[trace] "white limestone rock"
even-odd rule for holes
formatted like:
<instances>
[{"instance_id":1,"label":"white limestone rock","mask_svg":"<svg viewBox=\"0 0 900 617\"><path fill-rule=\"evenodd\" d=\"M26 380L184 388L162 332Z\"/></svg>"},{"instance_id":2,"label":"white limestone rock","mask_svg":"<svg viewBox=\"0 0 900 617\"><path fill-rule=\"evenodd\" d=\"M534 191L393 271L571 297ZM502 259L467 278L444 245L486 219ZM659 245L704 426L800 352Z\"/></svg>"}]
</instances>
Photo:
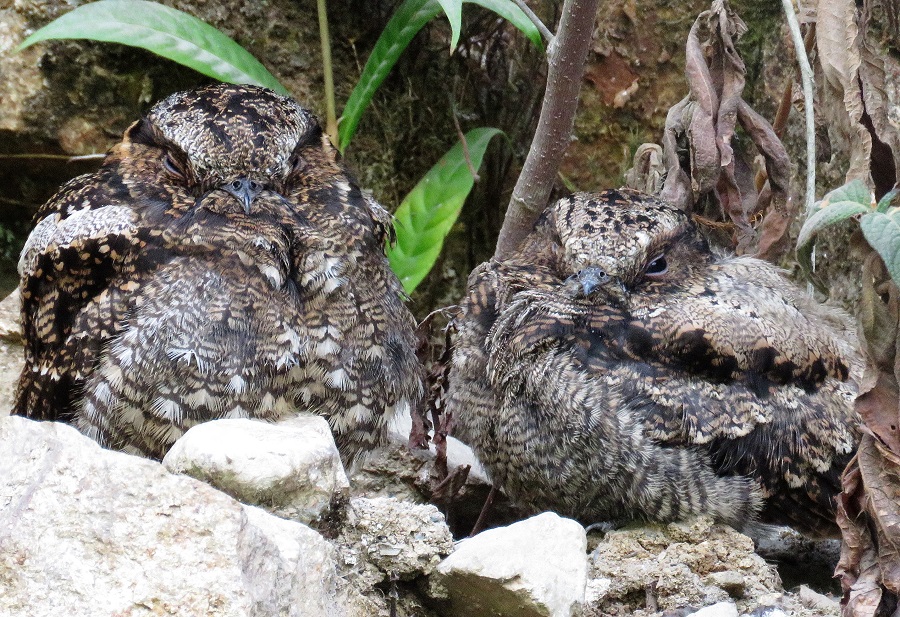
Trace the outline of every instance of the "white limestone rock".
<instances>
[{"instance_id":1,"label":"white limestone rock","mask_svg":"<svg viewBox=\"0 0 900 617\"><path fill-rule=\"evenodd\" d=\"M225 419L203 423L191 428L173 446L162 462L172 473L182 473L209 483L242 502L258 505L279 516L306 523L314 522L328 515L334 507L346 500L349 492L349 484L327 421L319 416L303 415L275 424L245 419Z\"/></svg>"},{"instance_id":2,"label":"white limestone rock","mask_svg":"<svg viewBox=\"0 0 900 617\"><path fill-rule=\"evenodd\" d=\"M699 517L685 522L627 527L611 531L603 535L590 555L589 592L584 611L585 617L598 617L611 614L632 614L643 610L652 613L648 606L660 611L678 611L690 607L702 607L725 603L735 604L739 613L750 613L761 605L774 604L783 592L777 571L754 552L753 540L727 526L715 524L709 517Z\"/></svg>"},{"instance_id":3,"label":"white limestone rock","mask_svg":"<svg viewBox=\"0 0 900 617\"><path fill-rule=\"evenodd\" d=\"M21 298L20 293L18 288L0 302L0 417L8 415L12 407L16 385L24 364L24 351L22 347L21 320Z\"/></svg>"},{"instance_id":4,"label":"white limestone rock","mask_svg":"<svg viewBox=\"0 0 900 617\"><path fill-rule=\"evenodd\" d=\"M419 576L429 574L445 556L453 550L453 539L443 515L435 506L428 504L419 505L387 497L352 499L347 510L347 516L339 540L344 566L353 572L353 576L371 585L393 577L400 580L410 580Z\"/></svg>"},{"instance_id":5,"label":"white limestone rock","mask_svg":"<svg viewBox=\"0 0 900 617\"><path fill-rule=\"evenodd\" d=\"M316 532L299 523L283 520L242 504L201 481L168 473L162 465L145 459L103 449L68 425L48 422L38 423L19 417L0 417L0 570L0 615L14 617L125 615L283 616L320 615L331 617L366 615L356 592L348 589L337 571L336 550Z\"/></svg>"},{"instance_id":6,"label":"white limestone rock","mask_svg":"<svg viewBox=\"0 0 900 617\"><path fill-rule=\"evenodd\" d=\"M703 608L690 614L688 617L738 617L738 611L736 605L731 602L720 602Z\"/></svg>"},{"instance_id":7,"label":"white limestone rock","mask_svg":"<svg viewBox=\"0 0 900 617\"><path fill-rule=\"evenodd\" d=\"M515 616L520 617L568 617L581 614L586 589L588 566L585 530L576 522L548 512L505 527L488 530L461 542L450 556L440 563L431 578L436 586L444 590L448 599L448 614L456 616L481 617Z\"/></svg>"}]
</instances>

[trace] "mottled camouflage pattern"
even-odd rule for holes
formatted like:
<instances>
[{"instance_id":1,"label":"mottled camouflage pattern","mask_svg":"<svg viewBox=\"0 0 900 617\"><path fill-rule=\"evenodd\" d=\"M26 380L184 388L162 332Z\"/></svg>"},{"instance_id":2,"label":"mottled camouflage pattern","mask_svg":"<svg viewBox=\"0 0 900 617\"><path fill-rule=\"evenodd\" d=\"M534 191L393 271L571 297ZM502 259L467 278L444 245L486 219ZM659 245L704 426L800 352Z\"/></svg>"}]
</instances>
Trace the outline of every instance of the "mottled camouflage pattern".
<instances>
[{"instance_id":1,"label":"mottled camouflage pattern","mask_svg":"<svg viewBox=\"0 0 900 617\"><path fill-rule=\"evenodd\" d=\"M852 405L861 364L844 315L817 305L770 264L747 257L723 257L713 254L693 223L680 211L638 192L623 190L564 198L549 208L511 259L486 263L473 272L459 318L448 403L461 437L472 445L498 485L529 510L552 509L587 523L637 518L668 521L706 512L738 527L753 519L788 524L810 535L835 535L833 498L839 491L839 476L859 440L858 418ZM606 275L594 289L584 286L585 272Z\"/></svg>"},{"instance_id":2,"label":"mottled camouflage pattern","mask_svg":"<svg viewBox=\"0 0 900 617\"><path fill-rule=\"evenodd\" d=\"M105 446L157 458L191 425L217 418L249 417L272 420L307 409L328 418L345 458L381 442L395 407L414 404L422 394L421 372L415 357L414 319L403 304L402 288L388 266L383 247L392 230L389 213L363 195L336 160L336 154L313 116L293 101L264 89L247 86L219 85L174 95L156 105L146 118L132 125L98 171L70 181L40 210L20 262L26 356L14 412L34 418L68 421ZM237 179L251 179L264 187L247 211L241 201L220 187Z\"/></svg>"}]
</instances>

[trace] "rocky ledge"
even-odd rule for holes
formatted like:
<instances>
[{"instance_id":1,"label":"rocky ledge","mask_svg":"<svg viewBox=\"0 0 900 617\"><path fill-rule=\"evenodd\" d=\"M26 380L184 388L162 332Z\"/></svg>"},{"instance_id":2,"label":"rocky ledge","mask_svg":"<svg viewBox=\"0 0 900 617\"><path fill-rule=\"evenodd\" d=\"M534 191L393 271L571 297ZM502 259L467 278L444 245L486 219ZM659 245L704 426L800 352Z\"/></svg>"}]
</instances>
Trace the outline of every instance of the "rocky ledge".
<instances>
[{"instance_id":1,"label":"rocky ledge","mask_svg":"<svg viewBox=\"0 0 900 617\"><path fill-rule=\"evenodd\" d=\"M634 527L590 535L577 523L548 512L455 542L442 512L417 495L411 478L423 475L434 455L411 453L399 442L373 453L369 460L345 472L324 419L310 415L274 425L246 420L221 420L192 428L161 463L103 449L70 426L6 416L0 422L0 616L174 615L479 616L723 615L838 615L836 600L806 589L786 594L775 567L754 552L753 539L704 519L664 526ZM471 455L456 441L451 448L451 468ZM485 481L474 472L470 484Z\"/></svg>"},{"instance_id":2,"label":"rocky ledge","mask_svg":"<svg viewBox=\"0 0 900 617\"><path fill-rule=\"evenodd\" d=\"M470 449L452 437L448 439L448 469L472 468L444 512L428 502L433 496L435 451L408 449L409 417L399 419L391 433L391 442L345 470L324 418L304 415L276 424L242 420L219 420L194 427L179 440L161 463L103 449L68 425L6 416L22 359L17 294L0 304L0 559L0 617L85 616L106 615L420 617L597 617L609 615L728 617L747 614L756 617L839 615L837 599L797 584L817 569L826 583L837 557L835 543L812 543L785 529L761 529L754 539L706 519L588 533L579 523L548 512L522 520L506 504L494 522L515 522L487 530L471 538L453 541L478 513L490 483ZM801 573L786 592L775 563L785 572Z\"/></svg>"}]
</instances>

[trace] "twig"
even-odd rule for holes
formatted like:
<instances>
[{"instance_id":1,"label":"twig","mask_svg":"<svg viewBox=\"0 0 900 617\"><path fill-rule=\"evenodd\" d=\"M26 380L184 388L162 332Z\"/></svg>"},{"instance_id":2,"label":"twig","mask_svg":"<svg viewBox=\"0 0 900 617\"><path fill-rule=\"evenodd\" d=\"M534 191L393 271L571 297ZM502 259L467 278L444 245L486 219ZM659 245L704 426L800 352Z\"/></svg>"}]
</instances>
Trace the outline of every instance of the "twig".
<instances>
[{"instance_id":1,"label":"twig","mask_svg":"<svg viewBox=\"0 0 900 617\"><path fill-rule=\"evenodd\" d=\"M549 44L553 42L554 35L525 2L524 0L514 0L515 4L520 8L538 29L542 37Z\"/></svg>"},{"instance_id":2,"label":"twig","mask_svg":"<svg viewBox=\"0 0 900 617\"><path fill-rule=\"evenodd\" d=\"M497 489L492 485L484 504L474 525L468 537L476 536L483 528L495 498Z\"/></svg>"},{"instance_id":3,"label":"twig","mask_svg":"<svg viewBox=\"0 0 900 617\"><path fill-rule=\"evenodd\" d=\"M326 104L326 131L332 143L336 145L339 143L338 136L332 65L330 38L326 6L326 0L317 0L318 17L323 68L324 85Z\"/></svg>"},{"instance_id":4,"label":"twig","mask_svg":"<svg viewBox=\"0 0 900 617\"><path fill-rule=\"evenodd\" d=\"M451 94L451 113L456 132L461 144L465 162L472 176L473 181L477 182L481 179L471 160L470 152L466 138L461 128L456 111L456 105L453 97Z\"/></svg>"},{"instance_id":5,"label":"twig","mask_svg":"<svg viewBox=\"0 0 900 617\"><path fill-rule=\"evenodd\" d=\"M781 0L791 34L800 69L804 99L806 130L807 160L806 181L806 217L811 214L815 201L815 180L816 176L815 161L815 133L813 99L813 72L805 48L803 39L793 5L792 0Z\"/></svg>"},{"instance_id":6,"label":"twig","mask_svg":"<svg viewBox=\"0 0 900 617\"><path fill-rule=\"evenodd\" d=\"M30 159L41 160L62 160L68 163L81 161L100 160L105 158L107 154L66 155L50 154L0 154L0 160Z\"/></svg>"},{"instance_id":7,"label":"twig","mask_svg":"<svg viewBox=\"0 0 900 617\"><path fill-rule=\"evenodd\" d=\"M530 149L511 197L499 236L494 257L501 260L510 254L530 231L534 222L547 204L555 177L571 138L585 61L592 38L599 0L565 0L557 33L548 48L548 71L547 86L538 124Z\"/></svg>"}]
</instances>

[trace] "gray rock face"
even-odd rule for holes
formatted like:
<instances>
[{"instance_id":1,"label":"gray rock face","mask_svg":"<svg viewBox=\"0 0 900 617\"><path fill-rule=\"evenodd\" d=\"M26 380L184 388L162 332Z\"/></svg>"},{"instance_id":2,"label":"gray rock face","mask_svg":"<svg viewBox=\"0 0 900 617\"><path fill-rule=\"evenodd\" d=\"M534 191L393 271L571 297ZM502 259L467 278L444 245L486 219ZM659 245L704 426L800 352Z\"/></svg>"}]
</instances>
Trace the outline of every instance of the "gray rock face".
<instances>
[{"instance_id":1,"label":"gray rock face","mask_svg":"<svg viewBox=\"0 0 900 617\"><path fill-rule=\"evenodd\" d=\"M24 365L24 351L22 347L21 322L21 298L18 288L0 302L0 417L8 415L11 410L17 381ZM0 49L0 56L2 56L2 49ZM0 67L0 74L4 73Z\"/></svg>"},{"instance_id":2,"label":"gray rock face","mask_svg":"<svg viewBox=\"0 0 900 617\"><path fill-rule=\"evenodd\" d=\"M653 604L659 610L675 610L687 607L702 607L720 603L737 603L740 609L756 606L760 597L781 592L780 580L776 571L754 552L753 542L750 538L726 526L713 524L710 518L698 518L691 522L623 529L610 532L603 538L591 554L591 582L585 614L591 616L613 613L632 613Z\"/></svg>"},{"instance_id":3,"label":"gray rock face","mask_svg":"<svg viewBox=\"0 0 900 617\"><path fill-rule=\"evenodd\" d=\"M338 540L344 565L352 571L354 577L365 581L370 585L392 578L396 580L410 580L418 576L429 574L442 559L453 550L453 539L442 515L435 506L429 504L419 505L386 497L371 498L358 498L352 499L347 510L345 525Z\"/></svg>"},{"instance_id":4,"label":"gray rock face","mask_svg":"<svg viewBox=\"0 0 900 617\"><path fill-rule=\"evenodd\" d=\"M187 477L171 475L158 463L104 449L65 424L33 422L19 417L0 418L0 468L4 469L0 490L0 616L91 616L101 614L144 615L319 615L332 616L355 615L356 600L338 575L336 550L316 532L299 523L279 519L256 508L245 506L206 484Z\"/></svg>"},{"instance_id":5,"label":"gray rock face","mask_svg":"<svg viewBox=\"0 0 900 617\"><path fill-rule=\"evenodd\" d=\"M227 419L204 423L191 428L173 446L163 460L165 467L174 473L183 473L213 485L241 502L264 506L276 515L306 523L310 523L328 515L334 507L347 498L350 487L326 419L319 416L300 416L277 424L272 424L244 419Z\"/></svg>"},{"instance_id":6,"label":"gray rock face","mask_svg":"<svg viewBox=\"0 0 900 617\"><path fill-rule=\"evenodd\" d=\"M736 605L731 602L720 602L706 607L692 613L687 617L738 617L738 611Z\"/></svg>"},{"instance_id":7,"label":"gray rock face","mask_svg":"<svg viewBox=\"0 0 900 617\"><path fill-rule=\"evenodd\" d=\"M581 614L587 578L586 539L585 530L576 522L548 512L503 528L492 529L459 543L453 554L439 564L433 577L433 584L445 592L449 605L447 614L474 617L500 616L535 617L539 616L568 617Z\"/></svg>"}]
</instances>

